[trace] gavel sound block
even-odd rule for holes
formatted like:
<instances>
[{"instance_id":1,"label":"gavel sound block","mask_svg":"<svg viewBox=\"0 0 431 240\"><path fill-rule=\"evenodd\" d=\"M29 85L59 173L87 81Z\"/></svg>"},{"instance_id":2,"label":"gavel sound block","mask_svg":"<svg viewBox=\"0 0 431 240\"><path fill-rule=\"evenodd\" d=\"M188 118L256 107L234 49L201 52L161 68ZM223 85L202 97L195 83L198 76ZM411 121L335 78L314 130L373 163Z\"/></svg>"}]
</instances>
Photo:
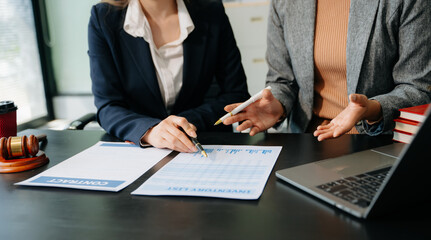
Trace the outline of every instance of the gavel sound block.
<instances>
[{"instance_id":1,"label":"gavel sound block","mask_svg":"<svg viewBox=\"0 0 431 240\"><path fill-rule=\"evenodd\" d=\"M24 171L36 168L41 166L49 162L49 160L46 156L44 152L39 150L39 139L42 140L46 139L46 136L41 136L37 137L33 135L29 135L31 136L9 137L8 138L2 137L0 140L0 173L11 173Z\"/></svg>"}]
</instances>

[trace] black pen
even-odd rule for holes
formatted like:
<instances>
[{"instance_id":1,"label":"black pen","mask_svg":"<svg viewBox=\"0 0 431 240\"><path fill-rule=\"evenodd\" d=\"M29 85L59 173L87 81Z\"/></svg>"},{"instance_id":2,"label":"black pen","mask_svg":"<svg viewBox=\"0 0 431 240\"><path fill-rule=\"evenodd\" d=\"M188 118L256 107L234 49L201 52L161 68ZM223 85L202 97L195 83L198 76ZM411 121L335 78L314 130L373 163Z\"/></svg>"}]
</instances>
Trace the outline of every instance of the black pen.
<instances>
[{"instance_id":1,"label":"black pen","mask_svg":"<svg viewBox=\"0 0 431 240\"><path fill-rule=\"evenodd\" d=\"M198 142L196 138L190 137L191 141L195 144L196 147L201 153L204 157L208 157L208 156L201 144Z\"/></svg>"},{"instance_id":2,"label":"black pen","mask_svg":"<svg viewBox=\"0 0 431 240\"><path fill-rule=\"evenodd\" d=\"M181 127L181 130L185 133L196 147L201 153L204 157L208 157L208 156L201 144L198 142L197 138L196 138L189 136Z\"/></svg>"}]
</instances>

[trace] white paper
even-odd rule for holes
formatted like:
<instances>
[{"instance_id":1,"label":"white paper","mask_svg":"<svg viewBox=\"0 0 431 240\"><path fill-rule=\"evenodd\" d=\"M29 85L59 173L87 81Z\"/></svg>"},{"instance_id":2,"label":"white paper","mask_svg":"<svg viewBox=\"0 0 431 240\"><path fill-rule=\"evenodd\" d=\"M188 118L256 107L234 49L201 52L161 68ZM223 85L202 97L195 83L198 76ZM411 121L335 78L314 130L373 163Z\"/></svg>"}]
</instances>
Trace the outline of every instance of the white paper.
<instances>
[{"instance_id":1,"label":"white paper","mask_svg":"<svg viewBox=\"0 0 431 240\"><path fill-rule=\"evenodd\" d=\"M91 147L29 179L15 184L18 185L58 187L84 189L91 190L112 191L116 192L119 191L127 186L138 178L171 152L171 150L152 148L142 148L128 143L112 142L102 142L100 141Z\"/></svg>"},{"instance_id":2,"label":"white paper","mask_svg":"<svg viewBox=\"0 0 431 240\"><path fill-rule=\"evenodd\" d=\"M204 148L208 155L208 158L203 157L200 153L181 153L174 158L145 182L136 190L131 194L140 195L166 195L189 196L197 196L227 198L240 199L257 199L261 195L267 180L281 150L282 146L237 146L205 145Z\"/></svg>"}]
</instances>

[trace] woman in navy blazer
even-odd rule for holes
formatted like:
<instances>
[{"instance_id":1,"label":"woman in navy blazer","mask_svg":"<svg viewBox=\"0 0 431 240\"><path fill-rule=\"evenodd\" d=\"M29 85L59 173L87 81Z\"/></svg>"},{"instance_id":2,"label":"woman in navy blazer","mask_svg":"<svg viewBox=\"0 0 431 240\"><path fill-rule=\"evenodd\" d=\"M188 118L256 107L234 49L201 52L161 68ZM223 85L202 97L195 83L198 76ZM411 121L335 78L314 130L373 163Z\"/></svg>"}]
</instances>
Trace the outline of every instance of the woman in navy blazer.
<instances>
[{"instance_id":1,"label":"woman in navy blazer","mask_svg":"<svg viewBox=\"0 0 431 240\"><path fill-rule=\"evenodd\" d=\"M189 136L196 137L196 131L232 131L232 126L227 126L214 128L213 123L225 113L223 107L229 103L244 101L249 97L244 70L241 64L240 54L228 19L221 2L216 0L184 0L185 5L194 25L193 29L182 43L183 51L182 86L172 107L168 111L163 100L149 43L141 37L135 37L127 33L123 28L129 1L122 7L112 6L122 1L112 1L111 4L100 3L93 6L88 28L89 51L92 85L99 124L109 133L123 140L140 144L147 143L160 148L168 148L184 152L189 152L197 150L187 136L182 132L181 127ZM164 7L167 3L176 5L179 0L158 1ZM216 90L216 96L207 97ZM151 2L157 5L157 0Z\"/></svg>"}]
</instances>

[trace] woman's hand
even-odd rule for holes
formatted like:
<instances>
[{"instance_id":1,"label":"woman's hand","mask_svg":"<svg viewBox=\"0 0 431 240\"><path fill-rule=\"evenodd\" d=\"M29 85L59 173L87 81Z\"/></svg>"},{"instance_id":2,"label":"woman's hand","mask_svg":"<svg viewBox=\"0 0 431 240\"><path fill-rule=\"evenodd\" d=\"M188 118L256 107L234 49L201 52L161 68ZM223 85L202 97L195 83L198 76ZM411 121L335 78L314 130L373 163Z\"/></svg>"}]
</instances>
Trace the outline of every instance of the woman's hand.
<instances>
[{"instance_id":1,"label":"woman's hand","mask_svg":"<svg viewBox=\"0 0 431 240\"><path fill-rule=\"evenodd\" d=\"M347 107L339 114L327 125L322 125L318 126L316 131L314 131L314 136L320 141L331 138L335 138L340 136L351 130L360 120L378 121L382 115L380 102L373 100L369 100L365 95L359 94L351 94L349 97L349 103Z\"/></svg>"},{"instance_id":2,"label":"woman's hand","mask_svg":"<svg viewBox=\"0 0 431 240\"><path fill-rule=\"evenodd\" d=\"M192 124L187 121L184 117L180 117L171 115L152 128L148 130L142 139L145 142L150 144L155 147L160 148L167 148L181 152L196 152L197 150L195 146L188 137L185 133L192 137L197 137L196 132L197 128ZM180 129L181 127L184 131L184 132Z\"/></svg>"},{"instance_id":3,"label":"woman's hand","mask_svg":"<svg viewBox=\"0 0 431 240\"><path fill-rule=\"evenodd\" d=\"M278 121L283 114L284 113L284 109L282 105L272 94L270 90L265 89L262 94L262 98L248 106L240 112L233 116L229 117L224 120L223 124L230 125L234 123L244 121L235 129L238 131L242 131L246 129L251 128L249 135L252 136L260 132L268 129L278 122ZM227 105L224 109L225 111L230 112L236 107L242 103L237 103L235 104Z\"/></svg>"}]
</instances>

